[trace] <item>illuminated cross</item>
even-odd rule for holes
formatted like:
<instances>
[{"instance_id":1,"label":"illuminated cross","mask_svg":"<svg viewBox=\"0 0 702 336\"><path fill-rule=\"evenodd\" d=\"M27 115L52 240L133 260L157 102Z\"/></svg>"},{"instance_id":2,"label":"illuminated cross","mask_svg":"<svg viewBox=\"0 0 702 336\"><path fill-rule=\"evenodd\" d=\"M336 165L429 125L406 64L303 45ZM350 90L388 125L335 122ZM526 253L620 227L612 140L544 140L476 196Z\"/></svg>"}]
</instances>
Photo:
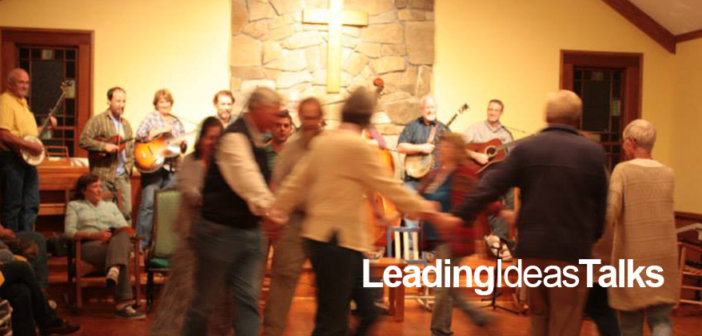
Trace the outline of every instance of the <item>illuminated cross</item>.
<instances>
[{"instance_id":1,"label":"illuminated cross","mask_svg":"<svg viewBox=\"0 0 702 336\"><path fill-rule=\"evenodd\" d=\"M367 13L356 11L348 11L342 10L343 0L330 0L329 9L309 9L303 11L303 15L302 22L312 24L328 24L327 79L327 92L332 93L339 93L341 85L341 60L342 50L341 45L342 25L359 26L364 26L368 25L368 17Z\"/></svg>"}]
</instances>

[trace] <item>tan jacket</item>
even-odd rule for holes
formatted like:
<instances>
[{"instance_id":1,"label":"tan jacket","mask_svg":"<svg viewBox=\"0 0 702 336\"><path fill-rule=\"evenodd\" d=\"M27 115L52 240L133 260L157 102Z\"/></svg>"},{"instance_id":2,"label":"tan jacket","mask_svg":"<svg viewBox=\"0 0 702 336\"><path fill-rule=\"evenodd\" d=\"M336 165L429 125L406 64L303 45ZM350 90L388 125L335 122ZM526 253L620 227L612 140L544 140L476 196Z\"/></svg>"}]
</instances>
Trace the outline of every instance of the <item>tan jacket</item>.
<instances>
[{"instance_id":1,"label":"tan jacket","mask_svg":"<svg viewBox=\"0 0 702 336\"><path fill-rule=\"evenodd\" d=\"M302 237L318 241L327 242L336 234L339 246L359 251L366 251L371 247L370 235L367 228L366 217L365 195L372 191L378 191L396 204L401 211L408 213L415 213L423 210L423 199L403 186L402 182L389 176L386 168L382 167L372 146L362 139L359 134L345 130L334 130L324 132L312 140L308 154L297 164L289 177L284 180L278 191L275 206L289 213L297 205L304 201L305 218L303 223Z\"/></svg>"},{"instance_id":2,"label":"tan jacket","mask_svg":"<svg viewBox=\"0 0 702 336\"><path fill-rule=\"evenodd\" d=\"M84 128L79 141L79 146L88 151L99 152L103 152L106 144L106 142L96 140L99 136L106 139L118 134L107 110L89 119ZM117 155L108 155L104 157L90 161L91 172L97 175L104 181L114 183L118 159ZM130 141L126 143L125 151L126 155L125 170L130 176L134 165L134 142ZM132 129L127 119L121 118L121 122L124 128L124 139L132 138L133 134Z\"/></svg>"}]
</instances>

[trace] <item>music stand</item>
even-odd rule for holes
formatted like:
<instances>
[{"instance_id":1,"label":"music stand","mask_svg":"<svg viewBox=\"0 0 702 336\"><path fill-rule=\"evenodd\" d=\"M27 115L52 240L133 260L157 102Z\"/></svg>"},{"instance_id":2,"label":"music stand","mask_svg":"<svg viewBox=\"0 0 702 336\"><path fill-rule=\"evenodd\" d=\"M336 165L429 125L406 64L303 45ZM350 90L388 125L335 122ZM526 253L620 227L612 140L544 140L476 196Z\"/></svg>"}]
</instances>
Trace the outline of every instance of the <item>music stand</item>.
<instances>
[{"instance_id":1,"label":"music stand","mask_svg":"<svg viewBox=\"0 0 702 336\"><path fill-rule=\"evenodd\" d=\"M483 308L487 308L491 307L493 311L499 309L515 314L519 315L521 312L502 306L497 303L496 299L503 294L501 290L496 286L498 286L497 281L499 274L498 272L502 272L502 270L497 268L497 261L501 260L500 253L504 246L506 246L506 242L501 238L499 240L499 245L496 250L493 246L490 246L490 242L486 241L487 246L489 251L493 253L495 257L495 264L493 278L493 291L489 298L484 298L480 301L490 301L490 303L480 307Z\"/></svg>"}]
</instances>

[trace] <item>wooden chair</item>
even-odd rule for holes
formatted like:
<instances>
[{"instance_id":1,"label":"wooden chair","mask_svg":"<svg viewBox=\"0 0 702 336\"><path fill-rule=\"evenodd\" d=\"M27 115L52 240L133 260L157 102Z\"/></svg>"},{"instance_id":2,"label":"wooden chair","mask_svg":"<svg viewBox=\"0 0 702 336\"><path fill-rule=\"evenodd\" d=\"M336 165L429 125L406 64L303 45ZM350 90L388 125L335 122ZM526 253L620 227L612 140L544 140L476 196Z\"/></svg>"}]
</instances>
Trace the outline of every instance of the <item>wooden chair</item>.
<instances>
[{"instance_id":1,"label":"wooden chair","mask_svg":"<svg viewBox=\"0 0 702 336\"><path fill-rule=\"evenodd\" d=\"M105 287L106 283L105 274L104 270L98 268L82 260L82 244L90 240L73 238L69 242L69 251L67 259L68 271L68 283L71 290L72 312L78 314L82 308L83 302L83 288L88 287ZM133 267L132 275L134 279L135 288L134 293L134 298L138 306L140 299L140 264L141 256L140 245L141 237L133 237L131 240L133 251L133 257L130 258L130 263L129 267ZM104 200L111 201L115 195L110 192L104 192L102 196Z\"/></svg>"},{"instance_id":2,"label":"wooden chair","mask_svg":"<svg viewBox=\"0 0 702 336\"><path fill-rule=\"evenodd\" d=\"M680 260L679 261L679 268L681 285L680 290L680 298L675 307L676 308L682 303L698 305L702 306L702 286L699 284L702 283L702 265L687 260L690 252L692 252L698 255L702 255L702 246L693 244L686 242L679 241L678 244ZM693 291L693 299L687 299L683 298L686 291ZM693 282L697 285L690 285L689 282ZM686 284L686 279L689 283ZM702 260L701 258L697 260Z\"/></svg>"},{"instance_id":3,"label":"wooden chair","mask_svg":"<svg viewBox=\"0 0 702 336\"><path fill-rule=\"evenodd\" d=\"M73 300L72 307L74 313L80 313L83 303L83 288L88 287L106 287L105 273L103 269L98 268L82 260L81 250L83 243L89 241L85 239L72 239L69 245L68 268L68 282L71 287ZM131 241L133 249L134 257L130 257L130 265L128 266L133 268L132 275L134 279L134 298L137 305L140 303L140 265L139 261L141 257L140 245L141 237L132 237Z\"/></svg>"},{"instance_id":4,"label":"wooden chair","mask_svg":"<svg viewBox=\"0 0 702 336\"><path fill-rule=\"evenodd\" d=\"M164 189L156 192L154 198L154 220L152 230L152 241L146 252L145 267L147 274L146 299L147 301L147 312L150 312L155 298L155 282L154 277L156 273L163 274L169 274L171 263L171 258L175 250L177 240L177 236L175 232L175 225L181 204L181 193L175 189Z\"/></svg>"}]
</instances>

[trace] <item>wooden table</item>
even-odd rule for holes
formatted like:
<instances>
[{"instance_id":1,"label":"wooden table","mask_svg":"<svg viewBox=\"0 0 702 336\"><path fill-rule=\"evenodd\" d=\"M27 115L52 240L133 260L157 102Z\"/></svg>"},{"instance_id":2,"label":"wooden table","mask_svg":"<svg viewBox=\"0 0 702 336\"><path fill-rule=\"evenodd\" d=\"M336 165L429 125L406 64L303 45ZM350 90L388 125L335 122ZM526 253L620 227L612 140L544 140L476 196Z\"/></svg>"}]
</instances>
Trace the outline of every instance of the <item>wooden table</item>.
<instances>
[{"instance_id":1,"label":"wooden table","mask_svg":"<svg viewBox=\"0 0 702 336\"><path fill-rule=\"evenodd\" d=\"M404 310L405 288L400 278L400 286L393 288L388 288L389 314L393 316L396 322L402 322L404 318ZM395 266L399 267L403 276L404 276L404 268L407 264L404 260L396 258L383 258L370 261L370 272L369 276L372 278L382 278L386 267Z\"/></svg>"}]
</instances>

